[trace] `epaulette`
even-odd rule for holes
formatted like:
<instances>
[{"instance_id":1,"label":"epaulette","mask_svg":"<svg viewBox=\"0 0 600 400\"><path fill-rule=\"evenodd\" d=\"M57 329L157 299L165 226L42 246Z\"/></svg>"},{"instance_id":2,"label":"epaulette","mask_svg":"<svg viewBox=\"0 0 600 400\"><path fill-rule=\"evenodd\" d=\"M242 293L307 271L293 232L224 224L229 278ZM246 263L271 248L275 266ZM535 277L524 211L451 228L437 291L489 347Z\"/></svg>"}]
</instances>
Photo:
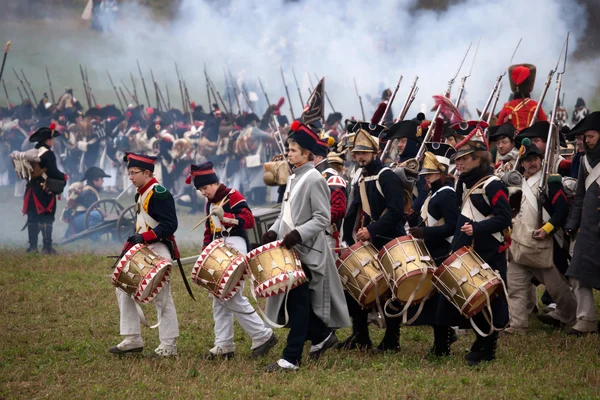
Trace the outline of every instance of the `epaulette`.
<instances>
[{"instance_id":1,"label":"epaulette","mask_svg":"<svg viewBox=\"0 0 600 400\"><path fill-rule=\"evenodd\" d=\"M558 174L550 174L547 181L549 184L552 183L562 183L562 176Z\"/></svg>"},{"instance_id":2,"label":"epaulette","mask_svg":"<svg viewBox=\"0 0 600 400\"><path fill-rule=\"evenodd\" d=\"M157 184L158 185L155 185L153 189L157 199L165 199L167 198L169 193L167 189L161 185Z\"/></svg>"}]
</instances>

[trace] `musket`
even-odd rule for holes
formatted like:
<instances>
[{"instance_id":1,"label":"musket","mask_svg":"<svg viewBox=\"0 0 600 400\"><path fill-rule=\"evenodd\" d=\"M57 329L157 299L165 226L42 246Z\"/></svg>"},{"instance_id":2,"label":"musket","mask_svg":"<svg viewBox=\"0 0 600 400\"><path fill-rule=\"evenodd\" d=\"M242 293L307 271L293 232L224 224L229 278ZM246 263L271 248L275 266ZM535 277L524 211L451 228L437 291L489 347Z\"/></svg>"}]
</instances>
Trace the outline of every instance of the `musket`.
<instances>
[{"instance_id":1,"label":"musket","mask_svg":"<svg viewBox=\"0 0 600 400\"><path fill-rule=\"evenodd\" d=\"M356 80L357 79L353 78L356 94L359 100L362 115L362 119L365 120L365 114L362 100L362 96L360 96L357 86Z\"/></svg>"},{"instance_id":2,"label":"musket","mask_svg":"<svg viewBox=\"0 0 600 400\"><path fill-rule=\"evenodd\" d=\"M81 77L82 79L83 87L86 98L86 100L88 104L88 108L90 109L92 108L90 94L89 94L82 65L80 64L79 63Z\"/></svg>"},{"instance_id":3,"label":"musket","mask_svg":"<svg viewBox=\"0 0 600 400\"><path fill-rule=\"evenodd\" d=\"M473 68L478 52L479 46L481 41L481 37L478 42L474 56L472 62L471 67L468 74L461 78L461 86L460 86L456 101L454 105L458 109L462 95L464 91L465 84L467 79L471 76Z\"/></svg>"},{"instance_id":4,"label":"musket","mask_svg":"<svg viewBox=\"0 0 600 400\"><path fill-rule=\"evenodd\" d=\"M259 76L258 78L259 84L267 103L267 108L270 107L271 104L267 94L265 90L261 80Z\"/></svg>"},{"instance_id":5,"label":"musket","mask_svg":"<svg viewBox=\"0 0 600 400\"><path fill-rule=\"evenodd\" d=\"M568 42L565 42L558 57L556 65L554 69L550 70L546 82L545 86L534 112L534 114L530 123L530 127L536 122L541 108L552 81L554 75L558 69L564 52Z\"/></svg>"},{"instance_id":6,"label":"musket","mask_svg":"<svg viewBox=\"0 0 600 400\"><path fill-rule=\"evenodd\" d=\"M232 123L234 122L232 117L230 114L226 104L217 88L215 86L212 80L208 75L207 71L205 69L205 74L207 78L211 88L211 92L213 93L213 96L215 99L219 98L218 99L221 103L225 112L228 116L228 118ZM215 97L215 93L216 91L216 95Z\"/></svg>"},{"instance_id":7,"label":"musket","mask_svg":"<svg viewBox=\"0 0 600 400\"><path fill-rule=\"evenodd\" d=\"M243 81L242 83L242 92L243 96L249 107L252 113L255 113L251 101L250 102L248 91Z\"/></svg>"},{"instance_id":8,"label":"musket","mask_svg":"<svg viewBox=\"0 0 600 400\"><path fill-rule=\"evenodd\" d=\"M175 66L180 92L182 104L182 108L184 113L190 112L191 115L192 111L188 108L192 107L188 104L186 104L185 98L182 81L182 77L177 64L175 61Z\"/></svg>"},{"instance_id":9,"label":"musket","mask_svg":"<svg viewBox=\"0 0 600 400\"><path fill-rule=\"evenodd\" d=\"M182 83L184 89L185 99L189 107L190 101L190 99L189 94L185 80L184 79ZM190 124L193 125L193 111L189 108L188 107L190 122Z\"/></svg>"},{"instance_id":10,"label":"musket","mask_svg":"<svg viewBox=\"0 0 600 400\"><path fill-rule=\"evenodd\" d=\"M280 65L280 70L282 79L286 93L290 109L290 112L293 120L295 120L294 111L293 113L293 108L289 92L285 79L283 71Z\"/></svg>"},{"instance_id":11,"label":"musket","mask_svg":"<svg viewBox=\"0 0 600 400\"><path fill-rule=\"evenodd\" d=\"M5 65L11 42L9 41L8 40L5 46L5 49L3 57L2 65L0 67L0 79L2 78L3 72Z\"/></svg>"},{"instance_id":12,"label":"musket","mask_svg":"<svg viewBox=\"0 0 600 400\"><path fill-rule=\"evenodd\" d=\"M157 107L158 110L161 111L161 101L160 99L158 86L154 77L153 73L152 68L150 68L151 78L154 88L155 92L155 96Z\"/></svg>"},{"instance_id":13,"label":"musket","mask_svg":"<svg viewBox=\"0 0 600 400\"><path fill-rule=\"evenodd\" d=\"M493 104L492 103L492 107L488 115L488 118L486 122L487 122L488 126L490 125L492 117L494 116L496 107L499 100L500 95L502 90L502 83L500 83L500 85L497 91L496 92Z\"/></svg>"},{"instance_id":14,"label":"musket","mask_svg":"<svg viewBox=\"0 0 600 400\"><path fill-rule=\"evenodd\" d=\"M564 107L566 106L564 106L565 96L565 92L563 92L562 95L561 106Z\"/></svg>"},{"instance_id":15,"label":"musket","mask_svg":"<svg viewBox=\"0 0 600 400\"><path fill-rule=\"evenodd\" d=\"M210 92L210 87L208 79L207 69L206 67L206 63L204 63L204 70L206 87L207 95L208 107L208 111L212 110L212 104Z\"/></svg>"},{"instance_id":16,"label":"musket","mask_svg":"<svg viewBox=\"0 0 600 400\"><path fill-rule=\"evenodd\" d=\"M158 94L163 106L163 110L166 111L168 111L167 103L165 100L161 90L157 82L155 84Z\"/></svg>"},{"instance_id":17,"label":"musket","mask_svg":"<svg viewBox=\"0 0 600 400\"><path fill-rule=\"evenodd\" d=\"M423 140L415 158L418 164L420 163L426 149L426 144L432 136L435 129L436 120L441 112L441 105L439 105L436 110L431 120L431 123ZM459 66L456 71L455 75L449 80L447 90L446 88L445 96L449 98L451 93L452 87L460 71L469 52L472 45L472 42L471 42ZM415 167L418 168L418 165Z\"/></svg>"},{"instance_id":18,"label":"musket","mask_svg":"<svg viewBox=\"0 0 600 400\"><path fill-rule=\"evenodd\" d=\"M223 70L225 82L225 87L226 89L229 106L232 113L233 115L233 103L231 97L231 91L232 87L231 87L229 82L228 81L227 74L225 70L225 67L223 67Z\"/></svg>"},{"instance_id":19,"label":"musket","mask_svg":"<svg viewBox=\"0 0 600 400\"><path fill-rule=\"evenodd\" d=\"M123 91L121 87L119 86L118 88L121 95L125 104L127 104L127 100Z\"/></svg>"},{"instance_id":20,"label":"musket","mask_svg":"<svg viewBox=\"0 0 600 400\"><path fill-rule=\"evenodd\" d=\"M294 68L292 68L293 75L294 79L297 89L298 94L301 102L301 107L304 108L305 104L302 97L301 92L295 72Z\"/></svg>"},{"instance_id":21,"label":"musket","mask_svg":"<svg viewBox=\"0 0 600 400\"><path fill-rule=\"evenodd\" d=\"M23 70L24 69L21 69L21 73L23 77L25 82L28 86L30 92L34 100L35 104L39 103L38 102L30 83L27 78Z\"/></svg>"},{"instance_id":22,"label":"musket","mask_svg":"<svg viewBox=\"0 0 600 400\"><path fill-rule=\"evenodd\" d=\"M234 96L235 96L236 102L238 108L238 112L241 116L242 113L242 110L240 105L239 96L238 87L237 83L233 78L231 71L228 69L229 78L231 83L233 84Z\"/></svg>"},{"instance_id":23,"label":"musket","mask_svg":"<svg viewBox=\"0 0 600 400\"><path fill-rule=\"evenodd\" d=\"M151 107L151 104L149 98L147 89L143 75L141 69L140 65L138 60L136 60L137 65L139 73L143 87L145 95L147 102L147 107ZM135 84L134 87L135 89Z\"/></svg>"},{"instance_id":24,"label":"musket","mask_svg":"<svg viewBox=\"0 0 600 400\"><path fill-rule=\"evenodd\" d=\"M135 101L137 106L140 106L139 99L137 93L137 89L134 77L132 72L130 70L130 76L132 84L133 94L134 101ZM124 85L129 93L129 91L126 85L124 84Z\"/></svg>"},{"instance_id":25,"label":"musket","mask_svg":"<svg viewBox=\"0 0 600 400\"><path fill-rule=\"evenodd\" d=\"M19 86L17 86L17 90L20 98L21 100L21 104L23 104L25 99L24 98L22 94L21 90Z\"/></svg>"},{"instance_id":26,"label":"musket","mask_svg":"<svg viewBox=\"0 0 600 400\"><path fill-rule=\"evenodd\" d=\"M167 99L167 108L170 109L171 109L170 96L168 88L168 86L165 82L165 87Z\"/></svg>"},{"instance_id":27,"label":"musket","mask_svg":"<svg viewBox=\"0 0 600 400\"><path fill-rule=\"evenodd\" d=\"M10 108L11 101L10 100L9 96L5 83L5 82L2 78L2 83L6 97L6 98L8 102L9 108Z\"/></svg>"},{"instance_id":28,"label":"musket","mask_svg":"<svg viewBox=\"0 0 600 400\"><path fill-rule=\"evenodd\" d=\"M125 112L125 109L118 92L116 87L108 70L108 68L106 71L111 85L113 88L116 96L119 102L122 112Z\"/></svg>"},{"instance_id":29,"label":"musket","mask_svg":"<svg viewBox=\"0 0 600 400\"><path fill-rule=\"evenodd\" d=\"M544 203L547 196L547 180L550 173L556 173L556 171L550 171L550 168L553 168L554 158L558 153L559 150L554 148L558 145L559 141L558 134L558 127L556 124L556 115L560 98L560 93L562 85L562 78L566 70L568 54L568 42L570 35L570 31L565 41L564 49L564 59L562 71L557 73L554 102L550 120L550 124L543 162L541 178L538 188L538 194L537 198L538 204L538 228L542 228L544 217L543 213L544 209Z\"/></svg>"},{"instance_id":30,"label":"musket","mask_svg":"<svg viewBox=\"0 0 600 400\"><path fill-rule=\"evenodd\" d=\"M416 85L419 78L420 77L416 76L406 98L405 102L399 115L396 121L400 122L400 121L404 120L405 117L409 110L412 103L415 99L419 89Z\"/></svg>"},{"instance_id":31,"label":"musket","mask_svg":"<svg viewBox=\"0 0 600 400\"><path fill-rule=\"evenodd\" d=\"M401 75L393 92L392 95L388 101L384 112L379 122L377 124L382 125L388 112L390 109L393 102L394 101L398 91L401 83L403 79L403 76Z\"/></svg>"},{"instance_id":32,"label":"musket","mask_svg":"<svg viewBox=\"0 0 600 400\"><path fill-rule=\"evenodd\" d=\"M48 81L50 92L53 105L54 104L56 104L55 96L54 94L51 80L47 66L45 66L45 69Z\"/></svg>"},{"instance_id":33,"label":"musket","mask_svg":"<svg viewBox=\"0 0 600 400\"><path fill-rule=\"evenodd\" d=\"M28 93L24 83L20 76L18 75L17 71L13 68L12 68L14 73L17 78L17 79L21 85L24 91L27 98L31 101L31 99Z\"/></svg>"},{"instance_id":34,"label":"musket","mask_svg":"<svg viewBox=\"0 0 600 400\"><path fill-rule=\"evenodd\" d=\"M133 102L138 106L140 105L138 101L136 96L133 94L131 92L127 86L121 78L121 82L123 86L127 92L130 97L131 97ZM128 103L126 97L122 94L123 98L125 101L125 103ZM120 91L122 92L122 90Z\"/></svg>"},{"instance_id":35,"label":"musket","mask_svg":"<svg viewBox=\"0 0 600 400\"><path fill-rule=\"evenodd\" d=\"M92 100L92 104L97 107L98 106L98 102L97 102L95 97L92 91L91 84L90 86L88 73L87 66L85 69L85 79L88 90L89 96L90 94L90 99Z\"/></svg>"}]
</instances>

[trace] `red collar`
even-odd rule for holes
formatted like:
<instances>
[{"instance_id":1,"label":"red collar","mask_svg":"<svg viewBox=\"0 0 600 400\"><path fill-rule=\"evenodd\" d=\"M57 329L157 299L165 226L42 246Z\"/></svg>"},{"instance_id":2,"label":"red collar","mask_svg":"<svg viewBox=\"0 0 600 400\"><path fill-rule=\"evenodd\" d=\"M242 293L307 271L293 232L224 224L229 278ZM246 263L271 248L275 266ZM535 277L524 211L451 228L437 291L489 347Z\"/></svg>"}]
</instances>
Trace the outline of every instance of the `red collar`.
<instances>
[{"instance_id":1,"label":"red collar","mask_svg":"<svg viewBox=\"0 0 600 400\"><path fill-rule=\"evenodd\" d=\"M305 161L305 162L295 165L294 165L293 169L299 168L300 167L306 164L308 161Z\"/></svg>"},{"instance_id":2,"label":"red collar","mask_svg":"<svg viewBox=\"0 0 600 400\"><path fill-rule=\"evenodd\" d=\"M222 199L228 195L231 190L223 184L221 183L217 190L213 199L209 201L209 204L215 204L222 200Z\"/></svg>"},{"instance_id":3,"label":"red collar","mask_svg":"<svg viewBox=\"0 0 600 400\"><path fill-rule=\"evenodd\" d=\"M149 182L142 187L137 189L137 192L141 195L146 192L151 185L156 183L157 185L158 183L158 181L153 177Z\"/></svg>"}]
</instances>

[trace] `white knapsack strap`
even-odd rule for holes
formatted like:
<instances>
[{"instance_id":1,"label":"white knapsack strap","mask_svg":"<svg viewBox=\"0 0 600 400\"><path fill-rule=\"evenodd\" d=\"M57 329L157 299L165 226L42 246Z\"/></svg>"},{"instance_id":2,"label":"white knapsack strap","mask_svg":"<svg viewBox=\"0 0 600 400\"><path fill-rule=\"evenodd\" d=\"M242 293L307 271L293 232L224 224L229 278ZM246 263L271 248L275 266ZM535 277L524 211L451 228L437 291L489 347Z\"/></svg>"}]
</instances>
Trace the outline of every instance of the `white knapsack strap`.
<instances>
[{"instance_id":1,"label":"white knapsack strap","mask_svg":"<svg viewBox=\"0 0 600 400\"><path fill-rule=\"evenodd\" d=\"M592 183L597 182L600 186L600 163L598 164L593 168L591 166L586 156L583 157L584 161L584 164L586 171L588 175L585 180L585 187L587 191L589 187L590 187Z\"/></svg>"}]
</instances>

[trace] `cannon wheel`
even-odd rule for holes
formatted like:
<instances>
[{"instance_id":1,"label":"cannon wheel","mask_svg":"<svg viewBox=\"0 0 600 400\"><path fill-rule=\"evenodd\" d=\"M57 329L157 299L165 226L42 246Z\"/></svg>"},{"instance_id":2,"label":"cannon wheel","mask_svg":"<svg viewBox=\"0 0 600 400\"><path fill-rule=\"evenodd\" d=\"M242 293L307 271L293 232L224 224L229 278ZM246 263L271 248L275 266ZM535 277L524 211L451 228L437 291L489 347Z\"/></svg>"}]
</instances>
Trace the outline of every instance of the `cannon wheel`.
<instances>
[{"instance_id":1,"label":"cannon wheel","mask_svg":"<svg viewBox=\"0 0 600 400\"><path fill-rule=\"evenodd\" d=\"M116 234L117 238L122 242L126 241L129 236L135 233L137 216L136 213L136 206L137 205L133 204L121 212L117 220L116 227Z\"/></svg>"},{"instance_id":2,"label":"cannon wheel","mask_svg":"<svg viewBox=\"0 0 600 400\"><path fill-rule=\"evenodd\" d=\"M114 199L103 199L95 202L86 210L84 218L84 226L85 230L90 229L89 221L90 223L90 213L95 210L99 211L103 216L105 221L110 219L117 220L117 219L123 210L123 206Z\"/></svg>"}]
</instances>

